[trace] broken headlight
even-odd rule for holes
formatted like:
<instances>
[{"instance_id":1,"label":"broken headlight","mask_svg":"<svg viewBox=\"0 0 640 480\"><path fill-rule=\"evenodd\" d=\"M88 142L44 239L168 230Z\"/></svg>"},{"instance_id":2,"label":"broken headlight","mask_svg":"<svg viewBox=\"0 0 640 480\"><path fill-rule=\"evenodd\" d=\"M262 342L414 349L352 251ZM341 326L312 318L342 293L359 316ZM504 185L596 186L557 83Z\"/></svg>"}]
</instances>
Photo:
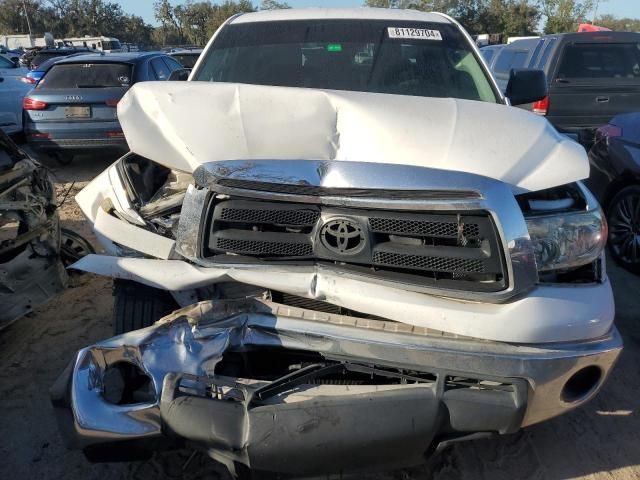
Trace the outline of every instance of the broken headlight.
<instances>
[{"instance_id":1,"label":"broken headlight","mask_svg":"<svg viewBox=\"0 0 640 480\"><path fill-rule=\"evenodd\" d=\"M186 191L193 178L191 174L173 170L134 154L130 154L122 159L117 165L119 174L123 181L129 200L142 220L156 232L165 236L174 237L180 215L180 211Z\"/></svg>"},{"instance_id":2,"label":"broken headlight","mask_svg":"<svg viewBox=\"0 0 640 480\"><path fill-rule=\"evenodd\" d=\"M525 214L528 230L533 244L538 272L546 272L566 270L590 264L599 258L605 246L607 237L607 226L604 214L592 194L581 183L577 183L519 196L518 200Z\"/></svg>"}]
</instances>

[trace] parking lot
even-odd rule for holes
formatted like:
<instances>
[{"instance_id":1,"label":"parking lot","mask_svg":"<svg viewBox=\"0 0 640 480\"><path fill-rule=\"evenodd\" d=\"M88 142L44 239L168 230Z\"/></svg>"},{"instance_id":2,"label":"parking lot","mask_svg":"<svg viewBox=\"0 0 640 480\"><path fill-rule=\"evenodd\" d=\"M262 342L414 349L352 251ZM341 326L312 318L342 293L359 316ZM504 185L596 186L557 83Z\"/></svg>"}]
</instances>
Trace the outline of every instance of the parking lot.
<instances>
[{"instance_id":1,"label":"parking lot","mask_svg":"<svg viewBox=\"0 0 640 480\"><path fill-rule=\"evenodd\" d=\"M0 424L2 462L0 466L0 478L77 479L228 478L223 469L199 455L183 452L162 455L144 463L90 465L80 453L67 451L61 443L47 391L76 350L111 335L111 279L85 275L72 277L70 288L62 295L0 333L0 406L3 420ZM470 441L446 449L423 466L409 470L357 477L376 479L473 479L477 478L496 479L528 478L535 479L629 479L640 478L640 337L640 279L622 270L610 262L608 268L615 292L618 327L624 336L625 348L612 376L596 399L574 412L506 437ZM40 159L51 168L59 198L72 188L61 210L62 224L91 239L91 232L72 196L109 164L108 160L84 156L76 159L72 165L63 168L46 157Z\"/></svg>"}]
</instances>

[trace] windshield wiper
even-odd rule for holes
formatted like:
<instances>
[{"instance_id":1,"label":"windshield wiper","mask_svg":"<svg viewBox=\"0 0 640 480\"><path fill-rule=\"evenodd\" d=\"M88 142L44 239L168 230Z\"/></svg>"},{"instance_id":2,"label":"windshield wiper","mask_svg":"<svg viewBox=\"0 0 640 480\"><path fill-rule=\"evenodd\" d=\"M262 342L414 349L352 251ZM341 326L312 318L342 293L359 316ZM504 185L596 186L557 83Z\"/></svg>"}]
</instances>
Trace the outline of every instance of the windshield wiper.
<instances>
[{"instance_id":1,"label":"windshield wiper","mask_svg":"<svg viewBox=\"0 0 640 480\"><path fill-rule=\"evenodd\" d=\"M108 85L81 85L77 84L76 87L77 88L109 88L112 86Z\"/></svg>"}]
</instances>

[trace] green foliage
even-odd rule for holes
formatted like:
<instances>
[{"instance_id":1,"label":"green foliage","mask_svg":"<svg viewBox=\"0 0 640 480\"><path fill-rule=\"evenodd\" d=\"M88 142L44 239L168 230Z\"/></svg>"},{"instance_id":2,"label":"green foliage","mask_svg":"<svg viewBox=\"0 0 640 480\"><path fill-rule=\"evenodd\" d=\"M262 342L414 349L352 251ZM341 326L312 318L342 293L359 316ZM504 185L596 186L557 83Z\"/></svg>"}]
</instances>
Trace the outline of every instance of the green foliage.
<instances>
[{"instance_id":1,"label":"green foliage","mask_svg":"<svg viewBox=\"0 0 640 480\"><path fill-rule=\"evenodd\" d=\"M597 18L595 23L599 26L602 26L617 31L623 31L640 32L640 19L635 19L626 17L622 18L619 18L612 15L604 14L606 15L599 15Z\"/></svg>"},{"instance_id":2,"label":"green foliage","mask_svg":"<svg viewBox=\"0 0 640 480\"><path fill-rule=\"evenodd\" d=\"M532 35L536 30L537 24L540 18L540 11L535 3L528 0L366 0L364 5L372 7L393 8L410 8L427 11L435 11L447 14L455 18L472 34L485 33L502 33L506 35Z\"/></svg>"},{"instance_id":3,"label":"green foliage","mask_svg":"<svg viewBox=\"0 0 640 480\"><path fill-rule=\"evenodd\" d=\"M540 8L543 14L546 18L546 22L544 28L544 33L556 33L577 31L578 24L585 22L589 13L593 10L594 4L594 0L539 0Z\"/></svg>"},{"instance_id":4,"label":"green foliage","mask_svg":"<svg viewBox=\"0 0 640 480\"><path fill-rule=\"evenodd\" d=\"M232 1L228 0L220 4L215 4L209 1L202 1L196 2L189 0L183 5L173 6L169 0L158 0L154 5L155 16L160 25L155 34L156 42L165 45L182 45L186 44L203 46L224 21L238 13L256 11L251 1L247 0Z\"/></svg>"},{"instance_id":5,"label":"green foliage","mask_svg":"<svg viewBox=\"0 0 640 480\"><path fill-rule=\"evenodd\" d=\"M174 5L171 0L154 0L154 11L158 26L154 28L138 16L125 14L118 2L105 0L0 0L0 34L28 33L26 10L33 33L39 35L49 31L57 38L84 35L97 35L114 36L125 42L137 43L141 45L204 45L215 31L227 18L238 13L256 11L252 0L227 0L221 3L205 0L187 0L183 5ZM471 34L486 33L501 33L507 36L519 36L535 34L541 18L545 21L544 26L545 33L573 31L593 12L595 0L364 0L366 6L388 8L409 8L418 10L443 12L456 18ZM640 31L640 19L618 18L611 15L600 15L596 23L617 30ZM260 10L290 8L286 2L274 0L261 0ZM607 0L596 0L601 3Z\"/></svg>"},{"instance_id":6,"label":"green foliage","mask_svg":"<svg viewBox=\"0 0 640 480\"><path fill-rule=\"evenodd\" d=\"M288 3L284 2L280 2L273 0L263 0L260 6L260 10L270 10L283 9L287 9L291 8Z\"/></svg>"}]
</instances>

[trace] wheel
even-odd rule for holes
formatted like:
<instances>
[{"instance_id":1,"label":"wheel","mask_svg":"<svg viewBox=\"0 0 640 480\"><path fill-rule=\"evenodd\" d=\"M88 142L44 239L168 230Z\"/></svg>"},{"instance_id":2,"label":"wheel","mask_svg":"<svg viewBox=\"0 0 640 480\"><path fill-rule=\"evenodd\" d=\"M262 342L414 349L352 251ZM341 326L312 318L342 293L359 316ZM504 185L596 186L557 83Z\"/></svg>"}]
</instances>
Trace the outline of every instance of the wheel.
<instances>
[{"instance_id":1,"label":"wheel","mask_svg":"<svg viewBox=\"0 0 640 480\"><path fill-rule=\"evenodd\" d=\"M89 241L88 241L76 233L66 228L61 228L61 259L65 267L67 267L89 254L94 254L95 250Z\"/></svg>"},{"instance_id":2,"label":"wheel","mask_svg":"<svg viewBox=\"0 0 640 480\"><path fill-rule=\"evenodd\" d=\"M67 165L71 164L74 158L74 155L66 152L53 152L49 155L52 156L59 164L63 165Z\"/></svg>"},{"instance_id":3,"label":"wheel","mask_svg":"<svg viewBox=\"0 0 640 480\"><path fill-rule=\"evenodd\" d=\"M640 186L631 186L623 189L614 196L609 205L607 218L609 227L609 235L608 239L610 252L615 261L627 270L640 274Z\"/></svg>"},{"instance_id":4,"label":"wheel","mask_svg":"<svg viewBox=\"0 0 640 480\"><path fill-rule=\"evenodd\" d=\"M151 287L132 281L116 279L113 284L114 303L113 308L113 323L115 335L147 327L179 307L169 292Z\"/></svg>"}]
</instances>

